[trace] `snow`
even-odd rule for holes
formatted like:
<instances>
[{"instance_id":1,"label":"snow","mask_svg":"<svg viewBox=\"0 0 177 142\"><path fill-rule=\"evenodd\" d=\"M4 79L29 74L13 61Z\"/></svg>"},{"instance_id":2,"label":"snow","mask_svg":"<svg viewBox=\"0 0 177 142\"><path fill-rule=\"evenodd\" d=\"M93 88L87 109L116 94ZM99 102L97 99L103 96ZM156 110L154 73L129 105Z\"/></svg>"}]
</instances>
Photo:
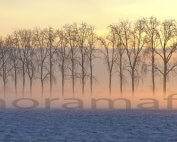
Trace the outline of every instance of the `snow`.
<instances>
[{"instance_id":1,"label":"snow","mask_svg":"<svg viewBox=\"0 0 177 142\"><path fill-rule=\"evenodd\" d=\"M5 142L70 142L144 142L172 142L170 141L177 142L177 111L154 110L127 110L115 110L111 111L105 110L41 110L19 110L7 109L0 111L0 141Z\"/></svg>"}]
</instances>

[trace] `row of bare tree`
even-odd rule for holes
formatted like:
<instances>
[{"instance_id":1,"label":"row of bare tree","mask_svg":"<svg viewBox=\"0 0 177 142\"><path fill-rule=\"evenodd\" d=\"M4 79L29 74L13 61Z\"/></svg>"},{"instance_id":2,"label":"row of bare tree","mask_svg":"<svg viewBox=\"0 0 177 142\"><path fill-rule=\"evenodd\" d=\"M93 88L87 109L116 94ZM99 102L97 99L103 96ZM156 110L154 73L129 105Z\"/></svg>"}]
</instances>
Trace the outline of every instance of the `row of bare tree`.
<instances>
[{"instance_id":1,"label":"row of bare tree","mask_svg":"<svg viewBox=\"0 0 177 142\"><path fill-rule=\"evenodd\" d=\"M15 90L15 94L17 94L18 88L18 83L21 81L23 96L27 80L29 82L30 88L30 94L32 95L33 82L39 79L41 86L41 93L43 96L44 90L44 83L48 81L50 88L50 95L52 95L53 82L54 83L57 75L61 80L62 95L64 95L65 85L66 78L70 80L72 85L72 93L75 93L76 78L80 80L82 93L84 96L86 82L89 81L91 95L93 91L93 83L97 79L94 73L94 65L97 58L103 59L108 72L109 82L109 92L111 95L112 79L114 73L118 73L121 95L123 92L123 86L127 76L129 73L131 80L131 86L132 94L134 94L136 82L149 71L152 79L152 90L154 94L156 90L156 74L160 74L163 80L163 92L166 93L167 84L167 80L171 73L176 72L177 66L176 54L177 50L177 26L175 20L166 20L162 22L153 17L149 18L143 18L133 23L126 21L122 21L117 24L111 25L108 27L109 31L108 35L104 38L96 35L93 26L84 23L80 25L75 24L63 26L61 29L57 30L50 28L45 29L23 30L16 31L12 34L3 39L0 40L0 76L2 80L5 95L8 81L13 80Z\"/></svg>"},{"instance_id":2,"label":"row of bare tree","mask_svg":"<svg viewBox=\"0 0 177 142\"><path fill-rule=\"evenodd\" d=\"M167 87L167 80L172 72L176 72L177 62L176 54L177 50L177 26L175 20L166 20L162 22L158 21L154 16L149 18L143 18L139 20L132 24L130 22L126 21L121 22L115 25L109 25L110 32L106 39L100 38L100 40L105 50L103 52L104 57L107 67L109 74L109 91L111 94L111 90L112 74L114 73L114 69L116 68L119 76L120 81L120 91L122 94L123 88L123 82L126 75L126 71L128 71L130 75L131 81L131 89L133 94L135 90L135 83L140 79L142 75L146 74L148 71L151 72L152 84L152 90L155 94L156 86L156 80L155 76L159 73L163 81L163 92L166 93Z\"/></svg>"},{"instance_id":3,"label":"row of bare tree","mask_svg":"<svg viewBox=\"0 0 177 142\"><path fill-rule=\"evenodd\" d=\"M75 86L76 78L81 80L82 88L82 94L84 94L85 88L86 79L90 78L90 91L92 92L94 78L93 73L93 63L96 56L96 41L97 39L92 26L91 26L84 23L79 26L77 24L69 25L65 25L61 30L55 30L51 28L46 29L22 30L16 31L3 40L1 38L0 45L0 76L2 79L5 94L6 90L6 86L9 79L14 79L15 92L17 95L18 78L20 78L22 82L23 95L25 90L26 80L29 81L30 87L30 94L32 94L33 81L37 79L40 80L41 86L41 90L42 96L44 91L44 85L45 81L49 81L50 91L51 96L52 94L52 90L55 79L56 74L61 77L62 95L64 95L65 82L66 78L71 78L72 88L73 95L75 92Z\"/></svg>"}]
</instances>

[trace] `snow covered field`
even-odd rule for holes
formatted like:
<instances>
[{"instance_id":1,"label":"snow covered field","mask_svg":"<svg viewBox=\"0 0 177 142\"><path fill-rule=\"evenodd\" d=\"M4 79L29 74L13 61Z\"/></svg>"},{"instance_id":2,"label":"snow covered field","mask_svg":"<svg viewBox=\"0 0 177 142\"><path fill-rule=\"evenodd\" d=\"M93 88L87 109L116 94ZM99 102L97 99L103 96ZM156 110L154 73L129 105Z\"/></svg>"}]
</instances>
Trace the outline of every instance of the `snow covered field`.
<instances>
[{"instance_id":1,"label":"snow covered field","mask_svg":"<svg viewBox=\"0 0 177 142\"><path fill-rule=\"evenodd\" d=\"M125 111L121 110L111 111L107 111L99 110L95 111L87 110L0 110L0 141L3 142L169 142L177 142L177 111L147 111L139 110Z\"/></svg>"}]
</instances>

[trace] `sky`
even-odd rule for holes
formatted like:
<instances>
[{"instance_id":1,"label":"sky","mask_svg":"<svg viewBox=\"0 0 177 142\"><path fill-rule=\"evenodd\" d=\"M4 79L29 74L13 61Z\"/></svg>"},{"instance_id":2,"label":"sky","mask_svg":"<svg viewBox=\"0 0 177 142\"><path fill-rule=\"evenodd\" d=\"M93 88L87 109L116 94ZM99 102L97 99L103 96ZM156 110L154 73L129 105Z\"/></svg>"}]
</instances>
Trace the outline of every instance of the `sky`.
<instances>
[{"instance_id":1,"label":"sky","mask_svg":"<svg viewBox=\"0 0 177 142\"><path fill-rule=\"evenodd\" d=\"M125 20L129 19L130 21L143 17L147 17L154 16L160 19L168 19L170 18L177 19L177 11L176 7L177 3L177 0L0 0L0 35L3 36L9 34L18 29L39 27L43 28L46 27L51 26L55 28L58 28L65 24L71 24L75 22L79 23L86 22L95 26L97 34L104 35L106 32L106 27L110 24L117 23L121 20Z\"/></svg>"}]
</instances>

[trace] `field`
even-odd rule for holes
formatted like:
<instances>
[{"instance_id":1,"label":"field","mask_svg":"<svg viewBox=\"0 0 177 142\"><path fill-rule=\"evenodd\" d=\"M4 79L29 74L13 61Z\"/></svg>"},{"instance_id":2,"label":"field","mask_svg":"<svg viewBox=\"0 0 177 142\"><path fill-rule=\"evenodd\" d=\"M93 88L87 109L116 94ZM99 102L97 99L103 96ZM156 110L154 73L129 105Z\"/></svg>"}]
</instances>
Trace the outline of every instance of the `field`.
<instances>
[{"instance_id":1,"label":"field","mask_svg":"<svg viewBox=\"0 0 177 142\"><path fill-rule=\"evenodd\" d=\"M176 142L177 140L176 132L177 128L177 112L175 111L155 110L157 111L145 110L133 110L129 111L121 110L110 111L102 110L58 110L46 110L42 109L28 110L19 110L8 109L0 111L0 141L6 142L72 142L144 142Z\"/></svg>"}]
</instances>

